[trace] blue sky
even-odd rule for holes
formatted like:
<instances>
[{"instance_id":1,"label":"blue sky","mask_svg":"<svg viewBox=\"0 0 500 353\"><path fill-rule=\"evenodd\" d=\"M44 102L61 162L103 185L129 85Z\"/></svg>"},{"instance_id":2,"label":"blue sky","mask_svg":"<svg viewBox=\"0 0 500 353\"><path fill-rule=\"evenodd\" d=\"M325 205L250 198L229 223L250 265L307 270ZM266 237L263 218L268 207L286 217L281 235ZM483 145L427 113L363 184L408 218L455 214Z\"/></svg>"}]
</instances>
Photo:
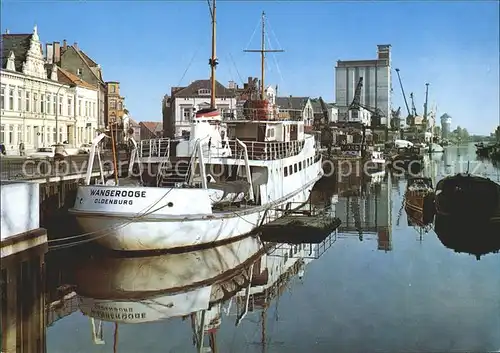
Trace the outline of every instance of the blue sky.
<instances>
[{"instance_id":1,"label":"blue sky","mask_svg":"<svg viewBox=\"0 0 500 353\"><path fill-rule=\"evenodd\" d=\"M273 49L284 49L285 53L269 54L267 83L279 85L279 95L322 96L329 101L334 101L334 67L337 60L364 59L376 58L376 44L392 43L392 67L400 69L406 93L414 92L417 109L421 114L426 82L430 83L430 102L438 104L438 115L446 112L453 117L453 125L460 125L475 133L489 133L500 123L499 100L499 1L382 1L376 2L282 1L230 1L218 0L218 39L217 51L220 64L217 71L217 79L225 85L231 79L241 84L249 76L260 75L259 54L243 53L244 49L258 48L260 38L254 33L262 10L266 11L271 30L269 35ZM127 107L137 120L161 121L161 97L170 91L170 86L185 85L194 80L209 77L210 35L210 19L206 1L91 1L85 2L8 0L2 2L1 21L2 34L8 28L12 34L30 32L36 23L42 42L62 41L75 42L103 67L105 80L120 80ZM397 78L393 71L394 106L405 109Z\"/></svg>"}]
</instances>

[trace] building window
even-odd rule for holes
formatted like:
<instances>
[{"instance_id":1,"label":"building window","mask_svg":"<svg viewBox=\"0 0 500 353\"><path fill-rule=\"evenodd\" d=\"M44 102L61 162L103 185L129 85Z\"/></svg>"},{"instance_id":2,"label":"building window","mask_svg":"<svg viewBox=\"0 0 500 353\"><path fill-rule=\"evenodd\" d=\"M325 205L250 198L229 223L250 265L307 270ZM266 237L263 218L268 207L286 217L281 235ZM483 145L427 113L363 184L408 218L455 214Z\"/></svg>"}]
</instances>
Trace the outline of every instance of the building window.
<instances>
[{"instance_id":1,"label":"building window","mask_svg":"<svg viewBox=\"0 0 500 353\"><path fill-rule=\"evenodd\" d=\"M191 119L192 115L192 108L184 108L183 111L183 120L188 121Z\"/></svg>"},{"instance_id":2,"label":"building window","mask_svg":"<svg viewBox=\"0 0 500 353\"><path fill-rule=\"evenodd\" d=\"M116 87L113 85L110 86L110 91L111 93L115 93L116 91Z\"/></svg>"},{"instance_id":3,"label":"building window","mask_svg":"<svg viewBox=\"0 0 500 353\"><path fill-rule=\"evenodd\" d=\"M33 112L38 112L38 95L37 93L33 93Z\"/></svg>"},{"instance_id":4,"label":"building window","mask_svg":"<svg viewBox=\"0 0 500 353\"><path fill-rule=\"evenodd\" d=\"M82 68L78 68L77 71L77 75L80 76L83 74L83 69Z\"/></svg>"},{"instance_id":5,"label":"building window","mask_svg":"<svg viewBox=\"0 0 500 353\"><path fill-rule=\"evenodd\" d=\"M211 90L209 89L199 89L198 91L198 95L202 96L206 96L211 94Z\"/></svg>"},{"instance_id":6,"label":"building window","mask_svg":"<svg viewBox=\"0 0 500 353\"><path fill-rule=\"evenodd\" d=\"M25 99L25 110L26 112L30 112L31 111L30 108L30 92L26 92Z\"/></svg>"},{"instance_id":7,"label":"building window","mask_svg":"<svg viewBox=\"0 0 500 353\"><path fill-rule=\"evenodd\" d=\"M9 127L9 139L8 143L13 144L14 142L14 127L15 126L11 125Z\"/></svg>"},{"instance_id":8,"label":"building window","mask_svg":"<svg viewBox=\"0 0 500 353\"><path fill-rule=\"evenodd\" d=\"M57 134L55 126L53 129L53 141L56 142L57 140Z\"/></svg>"},{"instance_id":9,"label":"building window","mask_svg":"<svg viewBox=\"0 0 500 353\"><path fill-rule=\"evenodd\" d=\"M52 104L52 112L55 116L57 113L57 95L55 94L53 95Z\"/></svg>"},{"instance_id":10,"label":"building window","mask_svg":"<svg viewBox=\"0 0 500 353\"><path fill-rule=\"evenodd\" d=\"M18 94L17 99L18 97L17 107L18 111L22 111L22 90L20 89L18 89Z\"/></svg>"},{"instance_id":11,"label":"building window","mask_svg":"<svg viewBox=\"0 0 500 353\"><path fill-rule=\"evenodd\" d=\"M9 110L14 110L14 88L10 88L9 91Z\"/></svg>"},{"instance_id":12,"label":"building window","mask_svg":"<svg viewBox=\"0 0 500 353\"><path fill-rule=\"evenodd\" d=\"M59 115L62 115L63 99L63 97L61 94L59 97Z\"/></svg>"},{"instance_id":13,"label":"building window","mask_svg":"<svg viewBox=\"0 0 500 353\"><path fill-rule=\"evenodd\" d=\"M111 110L112 109L116 109L116 102L115 100L111 100L110 103Z\"/></svg>"},{"instance_id":14,"label":"building window","mask_svg":"<svg viewBox=\"0 0 500 353\"><path fill-rule=\"evenodd\" d=\"M26 129L26 142L27 144L31 144L32 140L32 135L31 126L27 126Z\"/></svg>"},{"instance_id":15,"label":"building window","mask_svg":"<svg viewBox=\"0 0 500 353\"><path fill-rule=\"evenodd\" d=\"M47 94L47 108L46 110L47 114L51 114L51 95L49 94Z\"/></svg>"},{"instance_id":16,"label":"building window","mask_svg":"<svg viewBox=\"0 0 500 353\"><path fill-rule=\"evenodd\" d=\"M88 117L88 103L89 102L85 101L85 117Z\"/></svg>"},{"instance_id":17,"label":"building window","mask_svg":"<svg viewBox=\"0 0 500 353\"><path fill-rule=\"evenodd\" d=\"M92 104L92 117L96 117L96 104L94 101Z\"/></svg>"},{"instance_id":18,"label":"building window","mask_svg":"<svg viewBox=\"0 0 500 353\"><path fill-rule=\"evenodd\" d=\"M80 98L78 101L78 116L81 116L82 114L81 104L82 102Z\"/></svg>"},{"instance_id":19,"label":"building window","mask_svg":"<svg viewBox=\"0 0 500 353\"><path fill-rule=\"evenodd\" d=\"M73 104L72 99L71 97L70 97L68 97L67 102L67 106L68 116L72 116L73 115L72 102Z\"/></svg>"},{"instance_id":20,"label":"building window","mask_svg":"<svg viewBox=\"0 0 500 353\"><path fill-rule=\"evenodd\" d=\"M45 112L45 95L43 94L41 94L40 108L40 112L43 113Z\"/></svg>"},{"instance_id":21,"label":"building window","mask_svg":"<svg viewBox=\"0 0 500 353\"><path fill-rule=\"evenodd\" d=\"M6 125L2 124L0 126L0 142L5 143L5 126Z\"/></svg>"},{"instance_id":22,"label":"building window","mask_svg":"<svg viewBox=\"0 0 500 353\"><path fill-rule=\"evenodd\" d=\"M5 109L5 88L3 85L0 89L0 109Z\"/></svg>"},{"instance_id":23,"label":"building window","mask_svg":"<svg viewBox=\"0 0 500 353\"><path fill-rule=\"evenodd\" d=\"M17 125L17 143L19 143L23 142L23 140L22 135L23 137L22 125Z\"/></svg>"},{"instance_id":24,"label":"building window","mask_svg":"<svg viewBox=\"0 0 500 353\"><path fill-rule=\"evenodd\" d=\"M59 142L64 141L63 138L63 129L61 126L59 129Z\"/></svg>"}]
</instances>

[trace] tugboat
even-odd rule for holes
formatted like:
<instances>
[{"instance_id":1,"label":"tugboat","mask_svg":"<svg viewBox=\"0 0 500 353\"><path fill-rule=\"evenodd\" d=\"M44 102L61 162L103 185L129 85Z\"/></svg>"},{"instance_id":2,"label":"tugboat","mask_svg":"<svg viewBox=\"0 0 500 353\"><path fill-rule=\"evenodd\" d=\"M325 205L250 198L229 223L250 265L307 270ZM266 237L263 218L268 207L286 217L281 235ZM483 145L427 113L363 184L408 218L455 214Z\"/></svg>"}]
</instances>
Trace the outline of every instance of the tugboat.
<instances>
[{"instance_id":1,"label":"tugboat","mask_svg":"<svg viewBox=\"0 0 500 353\"><path fill-rule=\"evenodd\" d=\"M427 177L410 177L408 180L405 196L405 205L404 207L407 215L419 225L424 226L432 222L434 217L435 212L434 199L435 195L432 183L432 179Z\"/></svg>"},{"instance_id":2,"label":"tugboat","mask_svg":"<svg viewBox=\"0 0 500 353\"><path fill-rule=\"evenodd\" d=\"M472 219L477 220L495 222L500 222L500 185L487 178L466 173L447 177L439 181L436 186L436 211L438 215L445 216L451 216L459 220L468 220Z\"/></svg>"}]
</instances>

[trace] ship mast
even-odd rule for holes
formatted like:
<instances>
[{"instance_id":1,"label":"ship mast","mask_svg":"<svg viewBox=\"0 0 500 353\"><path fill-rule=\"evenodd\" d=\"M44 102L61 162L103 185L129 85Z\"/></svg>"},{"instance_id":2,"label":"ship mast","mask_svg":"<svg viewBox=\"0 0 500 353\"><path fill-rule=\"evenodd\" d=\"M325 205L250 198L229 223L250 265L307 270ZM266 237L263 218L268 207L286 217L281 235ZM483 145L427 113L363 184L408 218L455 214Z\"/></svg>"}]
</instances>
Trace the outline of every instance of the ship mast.
<instances>
[{"instance_id":1,"label":"ship mast","mask_svg":"<svg viewBox=\"0 0 500 353\"><path fill-rule=\"evenodd\" d=\"M211 68L211 91L210 108L215 110L216 90L216 66L218 65L218 61L216 57L216 0L212 0L212 6L210 9L211 20L212 26L212 52L211 57L209 60L209 64ZM209 5L210 5L210 0L208 1Z\"/></svg>"},{"instance_id":2,"label":"ship mast","mask_svg":"<svg viewBox=\"0 0 500 353\"><path fill-rule=\"evenodd\" d=\"M265 94L265 53L274 52L282 52L285 50L278 50L266 49L265 44L265 13L263 10L262 14L261 33L261 49L256 49L244 50L244 52L256 52L261 54L261 85L260 89L261 91L261 100L265 100L266 95Z\"/></svg>"}]
</instances>

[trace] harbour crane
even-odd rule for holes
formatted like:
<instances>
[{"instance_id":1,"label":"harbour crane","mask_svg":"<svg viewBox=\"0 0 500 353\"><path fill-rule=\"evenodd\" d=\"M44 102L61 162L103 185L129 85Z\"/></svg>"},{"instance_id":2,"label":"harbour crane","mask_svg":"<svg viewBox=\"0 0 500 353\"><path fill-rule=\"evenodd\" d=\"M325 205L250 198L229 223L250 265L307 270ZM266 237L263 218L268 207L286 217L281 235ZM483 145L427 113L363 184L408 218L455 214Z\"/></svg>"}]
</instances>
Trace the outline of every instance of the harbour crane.
<instances>
[{"instance_id":1,"label":"harbour crane","mask_svg":"<svg viewBox=\"0 0 500 353\"><path fill-rule=\"evenodd\" d=\"M404 100L408 115L406 121L407 125L411 125L413 118L412 114L411 114L407 99L405 93L400 75L400 71L397 67L395 70L397 74L401 89Z\"/></svg>"},{"instance_id":2,"label":"harbour crane","mask_svg":"<svg viewBox=\"0 0 500 353\"><path fill-rule=\"evenodd\" d=\"M423 122L425 127L427 128L428 122L428 97L429 83L426 83L425 86L426 86L425 95L424 109L423 116Z\"/></svg>"},{"instance_id":3,"label":"harbour crane","mask_svg":"<svg viewBox=\"0 0 500 353\"><path fill-rule=\"evenodd\" d=\"M413 118L414 117L418 116L418 114L415 106L414 99L414 95L412 91L410 94L411 104L411 108Z\"/></svg>"},{"instance_id":4,"label":"harbour crane","mask_svg":"<svg viewBox=\"0 0 500 353\"><path fill-rule=\"evenodd\" d=\"M329 124L329 116L327 104L324 101L320 95L318 100L320 104L322 111L323 119L315 119L314 124L315 122L315 130L320 132L321 136L320 138L322 146L327 147L327 152L329 156L331 152L331 148L333 144L333 133Z\"/></svg>"},{"instance_id":5,"label":"harbour crane","mask_svg":"<svg viewBox=\"0 0 500 353\"><path fill-rule=\"evenodd\" d=\"M361 103L361 92L363 85L363 77L360 77L358 81L353 99L351 103L348 108L348 112L354 110L358 110L362 108L370 112L371 114L371 120L369 126L373 128L373 127L377 127L381 126L381 122L385 115L379 108L375 108L362 104Z\"/></svg>"}]
</instances>

